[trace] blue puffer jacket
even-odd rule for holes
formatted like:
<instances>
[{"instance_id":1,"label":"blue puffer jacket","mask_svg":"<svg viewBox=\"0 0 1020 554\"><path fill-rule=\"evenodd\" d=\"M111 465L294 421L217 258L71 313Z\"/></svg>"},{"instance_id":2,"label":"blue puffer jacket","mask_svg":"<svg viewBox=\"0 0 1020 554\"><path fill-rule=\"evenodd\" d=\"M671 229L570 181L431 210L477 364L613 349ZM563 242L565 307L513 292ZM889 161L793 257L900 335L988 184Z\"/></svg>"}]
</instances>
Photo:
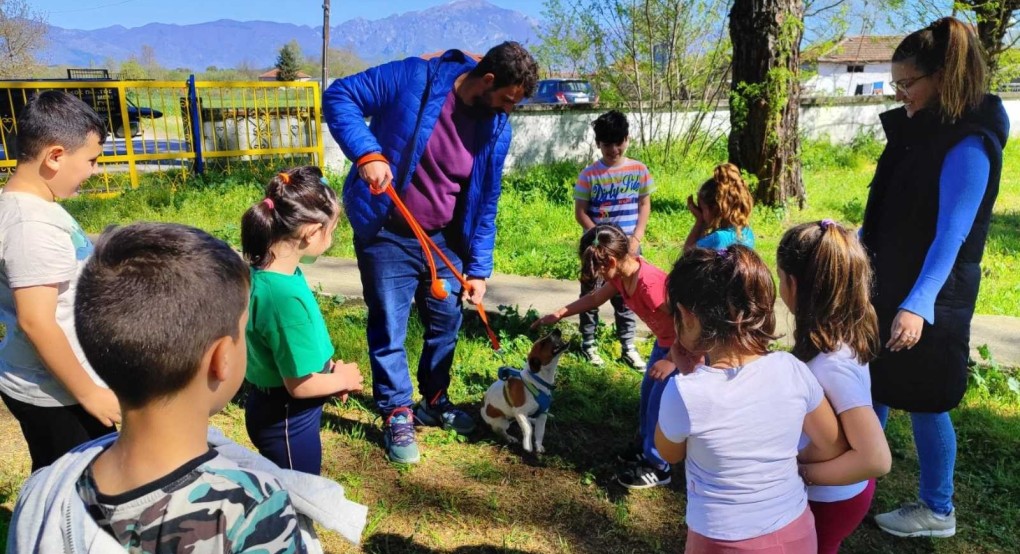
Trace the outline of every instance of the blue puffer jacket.
<instances>
[{"instance_id":1,"label":"blue puffer jacket","mask_svg":"<svg viewBox=\"0 0 1020 554\"><path fill-rule=\"evenodd\" d=\"M390 162L396 190L400 194L408 184L434 128L446 98L458 77L474 67L477 63L458 50L450 50L439 57L428 60L413 58L388 63L336 81L325 91L323 102L324 117L331 134L348 158L355 161L366 154L377 152L383 154ZM490 120L480 123L477 137L492 137L477 151L471 180L457 206L455 220L451 225L460 225L463 236L463 273L472 277L487 278L492 274L495 225L504 162L511 140L511 128L506 114L499 113ZM372 195L367 184L360 179L356 167L352 167L343 187L343 200L347 216L357 238L371 238L380 231L394 207L386 195ZM371 118L370 124L365 126L365 118Z\"/></svg>"}]
</instances>

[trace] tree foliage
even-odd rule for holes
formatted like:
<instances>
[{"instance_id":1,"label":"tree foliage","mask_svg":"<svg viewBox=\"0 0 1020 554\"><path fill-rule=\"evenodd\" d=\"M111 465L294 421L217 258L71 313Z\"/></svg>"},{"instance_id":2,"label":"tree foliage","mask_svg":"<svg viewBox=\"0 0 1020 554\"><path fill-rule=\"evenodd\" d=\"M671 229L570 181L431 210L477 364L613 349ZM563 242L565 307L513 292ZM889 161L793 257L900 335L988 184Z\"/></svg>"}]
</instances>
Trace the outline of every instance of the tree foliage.
<instances>
[{"instance_id":1,"label":"tree foliage","mask_svg":"<svg viewBox=\"0 0 1020 554\"><path fill-rule=\"evenodd\" d=\"M277 77L277 81L293 81L298 79L301 63L303 58L300 47L296 40L292 40L283 46L279 52L275 66L279 70Z\"/></svg>"},{"instance_id":2,"label":"tree foliage","mask_svg":"<svg viewBox=\"0 0 1020 554\"><path fill-rule=\"evenodd\" d=\"M27 0L0 0L0 78L8 78L27 77L37 66L35 55L45 45L47 25L44 18L30 6Z\"/></svg>"}]
</instances>

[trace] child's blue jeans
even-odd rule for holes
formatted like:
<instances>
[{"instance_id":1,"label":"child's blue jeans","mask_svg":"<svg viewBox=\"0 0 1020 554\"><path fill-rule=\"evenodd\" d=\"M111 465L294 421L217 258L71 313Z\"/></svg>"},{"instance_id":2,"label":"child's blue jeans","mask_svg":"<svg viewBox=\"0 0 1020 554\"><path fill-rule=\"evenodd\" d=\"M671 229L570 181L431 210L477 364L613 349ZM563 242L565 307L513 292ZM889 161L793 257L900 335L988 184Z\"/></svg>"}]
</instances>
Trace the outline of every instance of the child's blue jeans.
<instances>
[{"instance_id":1,"label":"child's blue jeans","mask_svg":"<svg viewBox=\"0 0 1020 554\"><path fill-rule=\"evenodd\" d=\"M669 464L661 458L654 444L655 430L657 425L662 394L671 377L679 373L679 370L674 371L665 381L656 380L650 377L648 372L656 362L666 357L669 353L669 348L661 346L656 343L649 357L641 385L639 411L639 431L645 456L649 463L660 468Z\"/></svg>"},{"instance_id":2,"label":"child's blue jeans","mask_svg":"<svg viewBox=\"0 0 1020 554\"><path fill-rule=\"evenodd\" d=\"M953 509L952 497L954 492L953 480L957 447L955 431L948 412L930 413L911 412L910 414L920 469L919 488L920 499L936 514L945 515L950 513ZM884 429L890 407L874 402L874 409Z\"/></svg>"},{"instance_id":3,"label":"child's blue jeans","mask_svg":"<svg viewBox=\"0 0 1020 554\"><path fill-rule=\"evenodd\" d=\"M269 459L280 467L317 475L321 472L322 452L320 434L320 428L323 406L328 398L294 399L284 387L269 389L250 387L245 406L245 424L249 437L261 455Z\"/></svg>"}]
</instances>

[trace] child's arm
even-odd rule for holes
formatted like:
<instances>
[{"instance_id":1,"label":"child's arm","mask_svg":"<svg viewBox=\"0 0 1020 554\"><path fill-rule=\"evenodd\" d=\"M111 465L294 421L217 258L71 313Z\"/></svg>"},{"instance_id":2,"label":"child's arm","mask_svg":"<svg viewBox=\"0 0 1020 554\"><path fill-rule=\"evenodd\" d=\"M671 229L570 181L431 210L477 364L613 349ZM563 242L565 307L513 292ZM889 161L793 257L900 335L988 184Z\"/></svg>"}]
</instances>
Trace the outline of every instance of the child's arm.
<instances>
[{"instance_id":1,"label":"child's arm","mask_svg":"<svg viewBox=\"0 0 1020 554\"><path fill-rule=\"evenodd\" d=\"M697 204L692 196L688 196L687 201L688 210L692 213L695 221L685 241L684 248L685 252L695 248L697 240L704 235L705 227L704 215L701 207Z\"/></svg>"},{"instance_id":2,"label":"child's arm","mask_svg":"<svg viewBox=\"0 0 1020 554\"><path fill-rule=\"evenodd\" d=\"M832 460L847 451L849 446L840 428L838 420L827 399L823 396L820 404L805 416L803 430L810 440L810 444L800 452L798 459L803 463L811 463Z\"/></svg>"},{"instance_id":3,"label":"child's arm","mask_svg":"<svg viewBox=\"0 0 1020 554\"><path fill-rule=\"evenodd\" d=\"M587 210L589 206L589 201L587 200L575 199L575 219L585 232L586 231L592 228L596 225L587 213Z\"/></svg>"},{"instance_id":4,"label":"child's arm","mask_svg":"<svg viewBox=\"0 0 1020 554\"><path fill-rule=\"evenodd\" d=\"M638 217L636 225L630 241L630 247L631 253L636 254L645 235L647 225L650 214L651 207L650 198L650 193L638 198Z\"/></svg>"},{"instance_id":5,"label":"child's arm","mask_svg":"<svg viewBox=\"0 0 1020 554\"><path fill-rule=\"evenodd\" d=\"M891 453L883 430L872 406L862 406L842 412L838 417L846 436L850 449L834 459L823 462L801 465L801 474L807 483L822 485L846 485L881 476L889 472L891 468Z\"/></svg>"},{"instance_id":6,"label":"child's arm","mask_svg":"<svg viewBox=\"0 0 1020 554\"><path fill-rule=\"evenodd\" d=\"M58 300L58 285L41 285L12 289L18 325L36 349L42 362L47 368L88 413L105 425L110 426L121 421L120 407L114 392L95 383L79 362L64 331L55 320Z\"/></svg>"},{"instance_id":7,"label":"child's arm","mask_svg":"<svg viewBox=\"0 0 1020 554\"><path fill-rule=\"evenodd\" d=\"M663 460L671 464L676 464L685 459L686 455L686 440L678 443L669 440L664 434L660 426L656 426L654 441L656 448Z\"/></svg>"},{"instance_id":8,"label":"child's arm","mask_svg":"<svg viewBox=\"0 0 1020 554\"><path fill-rule=\"evenodd\" d=\"M531 328L534 329L543 325L552 325L564 318L594 309L609 301L614 296L619 292L611 283L607 283L590 294L584 296L562 308L544 316L532 324Z\"/></svg>"},{"instance_id":9,"label":"child's arm","mask_svg":"<svg viewBox=\"0 0 1020 554\"><path fill-rule=\"evenodd\" d=\"M345 363L341 361L335 363L331 361L326 363L331 372L315 373L298 378L284 377L284 384L289 394L295 398L315 398L339 394L345 394L362 390L363 376L355 363Z\"/></svg>"}]
</instances>

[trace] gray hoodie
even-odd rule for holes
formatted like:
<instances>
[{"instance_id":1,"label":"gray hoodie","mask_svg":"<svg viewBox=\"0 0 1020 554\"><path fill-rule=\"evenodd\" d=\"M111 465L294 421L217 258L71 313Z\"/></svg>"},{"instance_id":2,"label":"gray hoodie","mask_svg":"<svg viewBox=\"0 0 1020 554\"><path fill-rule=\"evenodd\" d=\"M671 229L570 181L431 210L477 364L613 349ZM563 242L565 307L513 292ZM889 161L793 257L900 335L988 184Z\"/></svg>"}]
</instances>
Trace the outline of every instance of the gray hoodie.
<instances>
[{"instance_id":1,"label":"gray hoodie","mask_svg":"<svg viewBox=\"0 0 1020 554\"><path fill-rule=\"evenodd\" d=\"M76 483L92 461L117 438L117 434L111 434L75 448L52 464L34 473L22 488L9 527L7 554L42 552L48 554L111 554L125 551L116 539L105 531L92 519L77 492ZM209 427L208 442L217 452L244 469L256 471L276 477L287 491L298 515L305 544L309 553L322 553L321 546L315 536L310 520L337 533L357 545L366 522L367 507L346 499L342 485L325 478L280 468L265 458L229 440L217 429Z\"/></svg>"}]
</instances>

